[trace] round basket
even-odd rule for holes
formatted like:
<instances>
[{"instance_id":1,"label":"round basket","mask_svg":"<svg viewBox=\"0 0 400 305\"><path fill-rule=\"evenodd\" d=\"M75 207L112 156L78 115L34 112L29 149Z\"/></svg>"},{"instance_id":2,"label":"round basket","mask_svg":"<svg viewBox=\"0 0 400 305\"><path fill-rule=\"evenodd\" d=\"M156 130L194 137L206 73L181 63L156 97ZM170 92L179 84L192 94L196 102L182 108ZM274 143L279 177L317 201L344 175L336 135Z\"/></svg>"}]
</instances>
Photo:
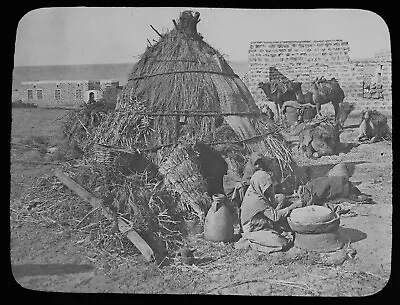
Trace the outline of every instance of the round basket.
<instances>
[{"instance_id":1,"label":"round basket","mask_svg":"<svg viewBox=\"0 0 400 305\"><path fill-rule=\"evenodd\" d=\"M321 223L305 224L293 222L288 216L287 220L289 225L292 230L297 233L318 234L322 233L333 232L337 230L340 224L340 219L338 215L337 218L334 219L330 221Z\"/></svg>"},{"instance_id":2,"label":"round basket","mask_svg":"<svg viewBox=\"0 0 400 305\"><path fill-rule=\"evenodd\" d=\"M301 208L293 210L287 220L290 227L294 232L301 233L318 234L320 233L333 232L338 229L340 224L340 220L339 216L328 208L320 206L313 205Z\"/></svg>"}]
</instances>

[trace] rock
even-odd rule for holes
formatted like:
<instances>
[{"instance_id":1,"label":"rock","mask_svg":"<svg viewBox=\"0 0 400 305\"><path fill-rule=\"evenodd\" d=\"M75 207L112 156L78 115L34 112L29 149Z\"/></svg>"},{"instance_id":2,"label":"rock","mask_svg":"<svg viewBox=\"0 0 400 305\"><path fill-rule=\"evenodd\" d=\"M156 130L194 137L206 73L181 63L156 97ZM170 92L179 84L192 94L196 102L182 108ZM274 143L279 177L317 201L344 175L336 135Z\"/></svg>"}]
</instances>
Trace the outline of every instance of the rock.
<instances>
[{"instance_id":1,"label":"rock","mask_svg":"<svg viewBox=\"0 0 400 305\"><path fill-rule=\"evenodd\" d=\"M320 259L321 257L321 263L328 266L335 266L342 265L349 257L344 249L342 249L334 252L321 254Z\"/></svg>"},{"instance_id":2,"label":"rock","mask_svg":"<svg viewBox=\"0 0 400 305\"><path fill-rule=\"evenodd\" d=\"M184 247L184 248L179 249L176 254L176 257L183 263L188 264L190 265L194 263L194 257L193 253L194 251L195 250Z\"/></svg>"}]
</instances>

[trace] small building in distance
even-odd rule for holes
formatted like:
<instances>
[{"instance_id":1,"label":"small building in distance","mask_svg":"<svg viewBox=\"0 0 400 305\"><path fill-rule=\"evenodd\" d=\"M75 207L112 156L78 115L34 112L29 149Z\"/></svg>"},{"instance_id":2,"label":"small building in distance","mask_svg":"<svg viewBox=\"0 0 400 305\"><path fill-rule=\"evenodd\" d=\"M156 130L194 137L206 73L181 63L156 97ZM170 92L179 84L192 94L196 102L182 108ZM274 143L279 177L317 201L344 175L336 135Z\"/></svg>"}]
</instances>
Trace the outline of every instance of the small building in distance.
<instances>
[{"instance_id":1,"label":"small building in distance","mask_svg":"<svg viewBox=\"0 0 400 305\"><path fill-rule=\"evenodd\" d=\"M19 90L19 98L23 101L34 103L40 107L53 106L74 106L89 102L90 101L100 101L103 97L108 100L116 99L119 92L122 88L117 80L41 80L39 81L31 81L21 82L21 86Z\"/></svg>"}]
</instances>

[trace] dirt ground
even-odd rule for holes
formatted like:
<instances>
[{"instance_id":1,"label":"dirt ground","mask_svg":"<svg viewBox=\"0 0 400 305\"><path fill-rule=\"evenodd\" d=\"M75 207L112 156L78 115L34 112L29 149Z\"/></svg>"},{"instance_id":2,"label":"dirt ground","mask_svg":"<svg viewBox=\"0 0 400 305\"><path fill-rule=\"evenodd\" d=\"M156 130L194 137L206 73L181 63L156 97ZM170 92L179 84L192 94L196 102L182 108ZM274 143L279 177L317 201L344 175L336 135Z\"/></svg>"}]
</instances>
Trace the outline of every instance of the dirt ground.
<instances>
[{"instance_id":1,"label":"dirt ground","mask_svg":"<svg viewBox=\"0 0 400 305\"><path fill-rule=\"evenodd\" d=\"M138 254L129 258L113 257L87 246L82 235L74 234L70 231L59 232L50 227L10 220L10 251L13 274L18 284L31 290L66 292L99 292L159 294L215 294L321 296L363 296L375 294L385 288L391 273L392 224L392 142L356 145L358 116L347 119L345 131L341 135L341 141L347 146L339 156L323 157L317 160L306 159L293 147L294 156L300 166L310 166L313 177L324 175L332 166L341 161L347 162L354 171L350 180L363 192L371 195L376 204L352 204L353 217L341 217L340 238L357 251L356 256L337 266L329 266L318 261L313 253L304 251L294 247L287 252L268 255L249 250L235 250L232 243L214 243L206 241L199 235L188 237L187 245L196 248L194 265L188 266L176 261L171 261L160 267L153 263L148 263ZM60 125L67 110L13 109L12 143L19 143L33 135L49 136L52 146L60 142ZM39 160L37 151L11 146L11 202L18 199L24 189L31 185L35 178L47 175L54 165L24 162ZM392 121L389 117L390 128Z\"/></svg>"}]
</instances>

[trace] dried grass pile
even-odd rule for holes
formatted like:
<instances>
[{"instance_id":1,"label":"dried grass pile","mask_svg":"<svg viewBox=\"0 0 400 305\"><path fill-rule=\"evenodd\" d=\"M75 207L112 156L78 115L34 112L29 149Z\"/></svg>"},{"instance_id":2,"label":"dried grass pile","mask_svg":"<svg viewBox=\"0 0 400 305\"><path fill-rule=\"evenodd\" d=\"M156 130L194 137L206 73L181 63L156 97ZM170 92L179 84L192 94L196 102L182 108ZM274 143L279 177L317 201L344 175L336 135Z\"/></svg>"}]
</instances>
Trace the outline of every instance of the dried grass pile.
<instances>
[{"instance_id":1,"label":"dried grass pile","mask_svg":"<svg viewBox=\"0 0 400 305\"><path fill-rule=\"evenodd\" d=\"M89 104L84 104L81 109L75 111L71 111L67 116L64 122L62 127L64 136L67 143L75 143L84 151L90 149L93 142L93 130L97 127L107 114L113 110L115 106L111 103L98 101L100 102Z\"/></svg>"},{"instance_id":2,"label":"dried grass pile","mask_svg":"<svg viewBox=\"0 0 400 305\"><path fill-rule=\"evenodd\" d=\"M122 217L132 223L133 228L150 244L155 244L170 254L183 244L183 239L187 232L184 220L186 213L175 193L170 191L162 184L156 181L149 181L143 175L137 174L128 176L122 174L113 167L85 164L80 163L74 166L65 164L61 170L97 197L102 199L107 207L113 212L116 217ZM116 224L103 216L100 209L93 210L90 204L84 201L51 174L40 179L21 196L20 200L11 206L11 216L14 220L24 222L32 222L40 225L53 226L62 232L71 230L77 234L82 233L89 237L91 245L112 254L122 256L137 253L134 246L116 229Z\"/></svg>"}]
</instances>

